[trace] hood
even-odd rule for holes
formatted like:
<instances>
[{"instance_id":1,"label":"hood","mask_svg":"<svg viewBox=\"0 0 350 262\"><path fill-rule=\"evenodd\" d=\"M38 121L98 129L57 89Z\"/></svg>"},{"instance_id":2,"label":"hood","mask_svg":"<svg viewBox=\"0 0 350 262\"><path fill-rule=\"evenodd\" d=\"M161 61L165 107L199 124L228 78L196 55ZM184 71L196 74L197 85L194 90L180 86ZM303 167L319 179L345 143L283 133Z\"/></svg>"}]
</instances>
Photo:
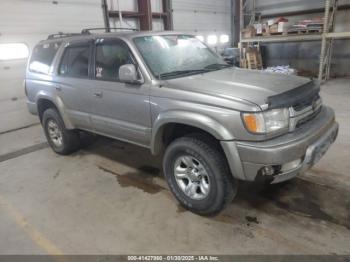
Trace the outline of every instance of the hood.
<instances>
[{"instance_id":1,"label":"hood","mask_svg":"<svg viewBox=\"0 0 350 262\"><path fill-rule=\"evenodd\" d=\"M268 103L268 98L281 94L311 82L311 80L306 78L295 76L264 72L263 71L232 68L225 69L191 76L168 80L166 82L166 87L185 90L191 92L196 92L228 99L238 99L248 101L260 106Z\"/></svg>"}]
</instances>

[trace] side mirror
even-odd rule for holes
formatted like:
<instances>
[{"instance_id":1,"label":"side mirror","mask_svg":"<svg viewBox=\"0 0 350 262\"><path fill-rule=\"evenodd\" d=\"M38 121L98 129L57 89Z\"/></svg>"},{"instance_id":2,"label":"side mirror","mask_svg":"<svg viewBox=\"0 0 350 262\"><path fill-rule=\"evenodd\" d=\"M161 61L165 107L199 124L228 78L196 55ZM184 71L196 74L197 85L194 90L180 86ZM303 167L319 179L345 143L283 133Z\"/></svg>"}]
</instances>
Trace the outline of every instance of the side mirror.
<instances>
[{"instance_id":1,"label":"side mirror","mask_svg":"<svg viewBox=\"0 0 350 262\"><path fill-rule=\"evenodd\" d=\"M131 64L124 64L126 65L122 65L119 69L119 80L122 82L133 84L140 84L141 82L139 78L138 80L138 74L135 65Z\"/></svg>"}]
</instances>

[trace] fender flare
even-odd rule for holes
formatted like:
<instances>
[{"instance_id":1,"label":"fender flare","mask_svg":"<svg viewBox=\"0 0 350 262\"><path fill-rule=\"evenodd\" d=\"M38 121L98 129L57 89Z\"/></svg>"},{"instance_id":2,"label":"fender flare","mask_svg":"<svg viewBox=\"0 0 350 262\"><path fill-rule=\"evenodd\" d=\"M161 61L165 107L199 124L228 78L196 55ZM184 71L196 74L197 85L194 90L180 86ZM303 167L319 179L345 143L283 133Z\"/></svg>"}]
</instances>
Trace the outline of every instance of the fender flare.
<instances>
[{"instance_id":1,"label":"fender flare","mask_svg":"<svg viewBox=\"0 0 350 262\"><path fill-rule=\"evenodd\" d=\"M226 128L220 123L214 119L210 117L205 115L192 112L184 111L177 111L167 111L160 114L155 120L153 125L152 132L151 142L150 146L152 154L157 155L161 150L163 146L162 139L164 128L167 124L182 124L198 128L210 134L214 137L219 140L233 140L234 138L233 134Z\"/></svg>"},{"instance_id":2,"label":"fender flare","mask_svg":"<svg viewBox=\"0 0 350 262\"><path fill-rule=\"evenodd\" d=\"M42 100L47 100L54 104L59 112L59 113L62 118L66 128L69 129L73 129L75 128L73 124L72 124L70 120L67 116L65 112L65 106L62 100L59 96L55 95L52 95L43 91L40 91L37 95L35 100L36 100L37 107L40 107L39 106L39 101ZM38 112L39 112L39 108L38 108Z\"/></svg>"}]
</instances>

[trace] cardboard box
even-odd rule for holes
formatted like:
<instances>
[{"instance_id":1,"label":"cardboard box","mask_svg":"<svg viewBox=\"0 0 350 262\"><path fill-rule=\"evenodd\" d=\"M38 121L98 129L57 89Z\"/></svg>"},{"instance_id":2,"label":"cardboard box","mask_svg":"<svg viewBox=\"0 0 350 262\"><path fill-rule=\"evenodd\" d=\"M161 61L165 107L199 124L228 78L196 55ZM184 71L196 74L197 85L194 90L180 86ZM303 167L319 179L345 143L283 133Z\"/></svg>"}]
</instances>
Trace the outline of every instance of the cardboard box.
<instances>
[{"instance_id":1,"label":"cardboard box","mask_svg":"<svg viewBox=\"0 0 350 262\"><path fill-rule=\"evenodd\" d=\"M263 34L262 32L263 36L269 36L270 34L270 32L269 27L267 23L266 23L264 24L263 25Z\"/></svg>"},{"instance_id":2,"label":"cardboard box","mask_svg":"<svg viewBox=\"0 0 350 262\"><path fill-rule=\"evenodd\" d=\"M273 19L269 19L267 22L268 26L270 26L274 24L275 22L275 20Z\"/></svg>"},{"instance_id":3,"label":"cardboard box","mask_svg":"<svg viewBox=\"0 0 350 262\"><path fill-rule=\"evenodd\" d=\"M255 25L256 30L256 34L259 35L261 35L263 32L263 25L260 23L259 23Z\"/></svg>"},{"instance_id":4,"label":"cardboard box","mask_svg":"<svg viewBox=\"0 0 350 262\"><path fill-rule=\"evenodd\" d=\"M289 25L288 22L279 22L278 25L277 32L280 33L286 33L288 29Z\"/></svg>"},{"instance_id":5,"label":"cardboard box","mask_svg":"<svg viewBox=\"0 0 350 262\"><path fill-rule=\"evenodd\" d=\"M274 24L270 26L269 27L269 32L270 34L274 34L278 33L278 24Z\"/></svg>"}]
</instances>

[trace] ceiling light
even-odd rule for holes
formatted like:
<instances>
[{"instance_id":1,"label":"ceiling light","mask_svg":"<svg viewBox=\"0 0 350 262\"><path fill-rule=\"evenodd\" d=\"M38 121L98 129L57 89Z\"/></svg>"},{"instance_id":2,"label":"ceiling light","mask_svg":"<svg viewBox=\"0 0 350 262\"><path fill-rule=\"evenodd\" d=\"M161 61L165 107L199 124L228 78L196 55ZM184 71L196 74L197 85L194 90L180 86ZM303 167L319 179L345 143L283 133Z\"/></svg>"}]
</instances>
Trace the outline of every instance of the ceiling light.
<instances>
[{"instance_id":1,"label":"ceiling light","mask_svg":"<svg viewBox=\"0 0 350 262\"><path fill-rule=\"evenodd\" d=\"M229 41L229 35L224 34L220 36L220 43L228 43Z\"/></svg>"},{"instance_id":2,"label":"ceiling light","mask_svg":"<svg viewBox=\"0 0 350 262\"><path fill-rule=\"evenodd\" d=\"M207 43L211 45L213 45L217 44L217 42L218 40L216 35L209 35L207 39Z\"/></svg>"}]
</instances>

